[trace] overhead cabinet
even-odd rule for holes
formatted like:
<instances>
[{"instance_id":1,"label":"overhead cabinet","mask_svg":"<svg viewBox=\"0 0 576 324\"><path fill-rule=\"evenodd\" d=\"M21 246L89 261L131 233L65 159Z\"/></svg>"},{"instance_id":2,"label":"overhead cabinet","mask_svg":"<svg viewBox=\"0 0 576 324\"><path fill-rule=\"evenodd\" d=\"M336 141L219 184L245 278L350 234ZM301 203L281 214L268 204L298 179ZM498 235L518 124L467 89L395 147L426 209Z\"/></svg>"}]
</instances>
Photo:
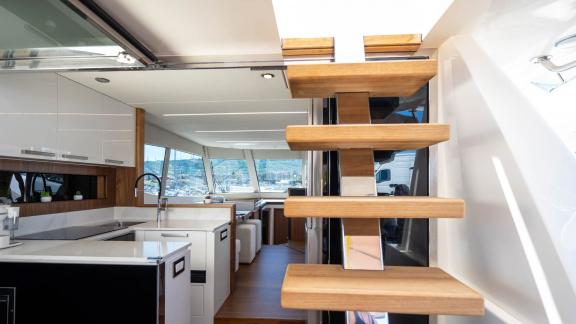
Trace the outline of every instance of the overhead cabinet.
<instances>
[{"instance_id":1,"label":"overhead cabinet","mask_svg":"<svg viewBox=\"0 0 576 324\"><path fill-rule=\"evenodd\" d=\"M57 159L58 99L57 74L25 74L11 73L9 74L0 74L0 155L4 156L49 159Z\"/></svg>"},{"instance_id":2,"label":"overhead cabinet","mask_svg":"<svg viewBox=\"0 0 576 324\"><path fill-rule=\"evenodd\" d=\"M36 73L32 74L0 74L0 111L3 123L0 133L0 156L19 157L110 165L134 166L135 138L135 112L133 108L82 85L53 73Z\"/></svg>"}]
</instances>

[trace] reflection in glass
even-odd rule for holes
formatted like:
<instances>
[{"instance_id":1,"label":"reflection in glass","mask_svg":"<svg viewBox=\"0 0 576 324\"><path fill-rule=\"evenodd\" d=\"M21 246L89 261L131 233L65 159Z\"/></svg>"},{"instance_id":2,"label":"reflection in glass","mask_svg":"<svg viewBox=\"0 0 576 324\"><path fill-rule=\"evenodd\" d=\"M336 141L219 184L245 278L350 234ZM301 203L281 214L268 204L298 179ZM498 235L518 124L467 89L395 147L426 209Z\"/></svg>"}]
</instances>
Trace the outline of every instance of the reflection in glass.
<instances>
[{"instance_id":1,"label":"reflection in glass","mask_svg":"<svg viewBox=\"0 0 576 324\"><path fill-rule=\"evenodd\" d=\"M83 196L83 199L97 199L106 197L98 197L98 178L102 176L57 174L26 172L0 171L0 204L22 203L33 202L40 202L42 194L52 197L52 201L60 201L73 200L74 196L78 193Z\"/></svg>"},{"instance_id":2,"label":"reflection in glass","mask_svg":"<svg viewBox=\"0 0 576 324\"><path fill-rule=\"evenodd\" d=\"M251 192L255 192L254 188L251 183L246 160L232 159L210 159L213 173L215 192L218 193L228 193Z\"/></svg>"},{"instance_id":3,"label":"reflection in glass","mask_svg":"<svg viewBox=\"0 0 576 324\"><path fill-rule=\"evenodd\" d=\"M256 159L255 162L259 186L261 192L287 192L288 188L297 187L302 187L302 159L278 160L266 160Z\"/></svg>"},{"instance_id":4,"label":"reflection in glass","mask_svg":"<svg viewBox=\"0 0 576 324\"><path fill-rule=\"evenodd\" d=\"M64 1L56 0L27 1L17 0L2 0L0 4L0 69L21 70L77 69L82 68L124 68L142 67L141 63L131 57L121 54L125 51L106 35L66 5Z\"/></svg>"},{"instance_id":5,"label":"reflection in glass","mask_svg":"<svg viewBox=\"0 0 576 324\"><path fill-rule=\"evenodd\" d=\"M172 197L196 197L205 195L208 191L207 181L202 157L198 155L188 153L172 149L170 155L165 193L165 196Z\"/></svg>"},{"instance_id":6,"label":"reflection in glass","mask_svg":"<svg viewBox=\"0 0 576 324\"><path fill-rule=\"evenodd\" d=\"M416 151L399 151L392 154L391 160L385 161L375 161L375 173L377 188L377 192L379 196L409 195L413 169L416 153Z\"/></svg>"}]
</instances>

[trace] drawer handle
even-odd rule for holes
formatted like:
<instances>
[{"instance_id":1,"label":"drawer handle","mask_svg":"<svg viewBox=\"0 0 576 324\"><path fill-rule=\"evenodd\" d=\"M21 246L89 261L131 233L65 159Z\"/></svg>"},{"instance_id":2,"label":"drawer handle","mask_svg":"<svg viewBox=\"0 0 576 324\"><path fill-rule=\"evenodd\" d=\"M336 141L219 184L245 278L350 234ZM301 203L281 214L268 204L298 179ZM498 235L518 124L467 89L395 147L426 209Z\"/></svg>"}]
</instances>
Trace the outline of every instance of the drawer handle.
<instances>
[{"instance_id":1,"label":"drawer handle","mask_svg":"<svg viewBox=\"0 0 576 324\"><path fill-rule=\"evenodd\" d=\"M51 157L55 157L56 155L55 153L49 152L39 151L26 149L22 149L21 152L21 154L32 155L42 156Z\"/></svg>"},{"instance_id":2,"label":"drawer handle","mask_svg":"<svg viewBox=\"0 0 576 324\"><path fill-rule=\"evenodd\" d=\"M75 155L67 154L62 154L62 158L68 159L81 160L85 160L83 161L90 159L86 156Z\"/></svg>"},{"instance_id":3,"label":"drawer handle","mask_svg":"<svg viewBox=\"0 0 576 324\"><path fill-rule=\"evenodd\" d=\"M105 162L108 163L113 164L117 164L121 165L124 164L124 161L109 159L105 159Z\"/></svg>"},{"instance_id":4,"label":"drawer handle","mask_svg":"<svg viewBox=\"0 0 576 324\"><path fill-rule=\"evenodd\" d=\"M189 236L189 234L182 234L166 233L161 233L161 236L164 237L171 238L169 237L176 238L174 237L184 238L188 238Z\"/></svg>"}]
</instances>

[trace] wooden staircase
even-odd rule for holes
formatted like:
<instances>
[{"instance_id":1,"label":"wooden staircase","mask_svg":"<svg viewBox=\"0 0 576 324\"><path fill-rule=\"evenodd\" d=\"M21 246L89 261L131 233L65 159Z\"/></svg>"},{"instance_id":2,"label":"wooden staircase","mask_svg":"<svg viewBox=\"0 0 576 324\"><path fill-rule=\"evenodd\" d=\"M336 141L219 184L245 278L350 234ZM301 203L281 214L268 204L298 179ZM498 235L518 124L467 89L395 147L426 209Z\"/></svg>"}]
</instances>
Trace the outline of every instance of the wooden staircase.
<instances>
[{"instance_id":1,"label":"wooden staircase","mask_svg":"<svg viewBox=\"0 0 576 324\"><path fill-rule=\"evenodd\" d=\"M389 266L383 271L357 270L345 270L338 265L300 264L290 264L287 269L282 289L282 306L286 308L340 311L351 310L373 312L388 312L410 314L483 315L483 301L480 295L440 269L432 267L401 267Z\"/></svg>"},{"instance_id":2,"label":"wooden staircase","mask_svg":"<svg viewBox=\"0 0 576 324\"><path fill-rule=\"evenodd\" d=\"M449 140L449 125L433 124L371 124L369 98L375 96L411 96L436 75L436 61L425 59L408 59L365 63L336 63L288 65L287 76L293 98L320 98L337 96L338 125L325 125L289 126L286 130L286 139L291 150L339 150L341 197L289 197L285 202L285 216L294 218L315 217L342 218L344 266L309 264L292 264L288 266L282 288L282 306L286 308L320 310L403 313L410 314L482 315L484 311L483 298L476 292L438 268L383 266L380 236L379 218L463 218L465 209L463 200L431 197L376 197L373 150L402 150L423 148ZM378 41L379 51L415 51L419 46L420 37L399 36L365 37L365 52L369 53Z\"/></svg>"},{"instance_id":3,"label":"wooden staircase","mask_svg":"<svg viewBox=\"0 0 576 324\"><path fill-rule=\"evenodd\" d=\"M455 199L411 196L385 197L348 197L327 196L323 197L289 197L285 200L284 207L285 216L289 218L323 217L328 218L463 218L465 206L464 201L460 199Z\"/></svg>"}]
</instances>

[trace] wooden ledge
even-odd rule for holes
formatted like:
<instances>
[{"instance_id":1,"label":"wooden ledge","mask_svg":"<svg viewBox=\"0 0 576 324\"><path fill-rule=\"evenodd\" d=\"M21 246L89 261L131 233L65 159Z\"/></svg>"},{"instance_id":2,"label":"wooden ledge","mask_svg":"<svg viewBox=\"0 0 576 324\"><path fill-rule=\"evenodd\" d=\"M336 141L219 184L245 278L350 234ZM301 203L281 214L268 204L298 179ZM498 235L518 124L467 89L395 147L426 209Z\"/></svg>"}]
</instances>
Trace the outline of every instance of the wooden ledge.
<instances>
[{"instance_id":1,"label":"wooden ledge","mask_svg":"<svg viewBox=\"0 0 576 324\"><path fill-rule=\"evenodd\" d=\"M411 314L478 315L484 315L483 297L473 290L438 268L414 267L386 267L384 271L356 270L345 270L339 265L297 264L289 264L287 269L282 288L281 299L282 307L293 309L342 311L366 311Z\"/></svg>"},{"instance_id":2,"label":"wooden ledge","mask_svg":"<svg viewBox=\"0 0 576 324\"><path fill-rule=\"evenodd\" d=\"M394 150L420 149L448 140L450 131L449 125L441 124L349 124L345 125L309 125L287 126L286 131L286 140L291 150L332 150L355 149Z\"/></svg>"},{"instance_id":3,"label":"wooden ledge","mask_svg":"<svg viewBox=\"0 0 576 324\"><path fill-rule=\"evenodd\" d=\"M390 53L393 52L415 52L421 47L422 38L420 34L400 34L398 35L378 35L364 36L364 48L366 54Z\"/></svg>"},{"instance_id":4,"label":"wooden ledge","mask_svg":"<svg viewBox=\"0 0 576 324\"><path fill-rule=\"evenodd\" d=\"M382 97L411 96L436 75L437 67L437 60L392 60L388 61L360 63L336 63L314 64L303 64L287 65L287 76L293 98L320 98L333 97L336 93L349 92L366 92L373 97L378 96Z\"/></svg>"},{"instance_id":5,"label":"wooden ledge","mask_svg":"<svg viewBox=\"0 0 576 324\"><path fill-rule=\"evenodd\" d=\"M334 54L334 39L331 37L324 37L320 38L290 38L282 40L282 53L285 58L312 57L332 57Z\"/></svg>"},{"instance_id":6,"label":"wooden ledge","mask_svg":"<svg viewBox=\"0 0 576 324\"><path fill-rule=\"evenodd\" d=\"M465 204L462 199L456 199L425 197L335 197L288 197L285 201L285 216L291 218L319 217L334 218L460 218L464 217Z\"/></svg>"}]
</instances>

